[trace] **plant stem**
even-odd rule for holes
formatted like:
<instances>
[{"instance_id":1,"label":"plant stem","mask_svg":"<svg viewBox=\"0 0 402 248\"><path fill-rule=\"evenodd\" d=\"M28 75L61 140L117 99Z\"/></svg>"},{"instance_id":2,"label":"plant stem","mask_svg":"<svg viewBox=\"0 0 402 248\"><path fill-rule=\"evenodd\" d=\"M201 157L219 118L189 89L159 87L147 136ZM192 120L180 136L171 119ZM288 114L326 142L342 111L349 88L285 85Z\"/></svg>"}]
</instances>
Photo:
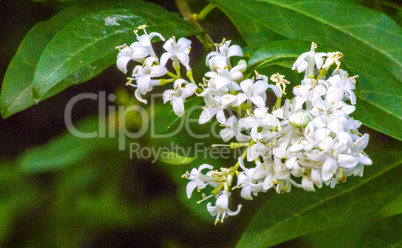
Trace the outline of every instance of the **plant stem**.
<instances>
[{"instance_id":1,"label":"plant stem","mask_svg":"<svg viewBox=\"0 0 402 248\"><path fill-rule=\"evenodd\" d=\"M198 15L198 20L201 21L205 19L205 17L217 6L213 3L209 3Z\"/></svg>"},{"instance_id":2,"label":"plant stem","mask_svg":"<svg viewBox=\"0 0 402 248\"><path fill-rule=\"evenodd\" d=\"M248 145L248 146L245 151L244 151L242 155L242 159L244 160L248 152L248 151L251 147L251 146L255 144L255 141L253 140L251 140ZM234 167L236 171L240 166L239 162L237 162Z\"/></svg>"},{"instance_id":3,"label":"plant stem","mask_svg":"<svg viewBox=\"0 0 402 248\"><path fill-rule=\"evenodd\" d=\"M171 72L169 71L167 71L167 75L171 77L172 78L176 79L181 78Z\"/></svg>"},{"instance_id":4,"label":"plant stem","mask_svg":"<svg viewBox=\"0 0 402 248\"><path fill-rule=\"evenodd\" d=\"M175 0L176 4L178 7L180 13L183 17L186 20L198 27L198 28L204 30L201 26L197 21L195 17L196 15L193 14L186 1L187 0ZM209 35L204 32L203 34L197 35L196 36L200 41L203 45L205 50L209 51L213 49L214 47L214 43L210 37L209 36Z\"/></svg>"}]
</instances>

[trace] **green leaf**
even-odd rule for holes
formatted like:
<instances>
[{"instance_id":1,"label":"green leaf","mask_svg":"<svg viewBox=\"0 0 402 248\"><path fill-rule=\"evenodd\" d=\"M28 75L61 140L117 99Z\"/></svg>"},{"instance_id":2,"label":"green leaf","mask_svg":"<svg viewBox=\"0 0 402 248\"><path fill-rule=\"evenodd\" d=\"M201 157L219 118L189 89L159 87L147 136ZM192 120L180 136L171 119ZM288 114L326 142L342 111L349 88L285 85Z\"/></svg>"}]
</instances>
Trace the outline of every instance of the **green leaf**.
<instances>
[{"instance_id":1,"label":"green leaf","mask_svg":"<svg viewBox=\"0 0 402 248\"><path fill-rule=\"evenodd\" d=\"M32 93L32 86L35 70L42 53L50 41L62 27L66 25L73 20L87 11L87 8L73 7L61 12L47 21L36 24L28 33L23 40L20 45L6 72L2 86L1 95L1 114L4 118L21 111L33 105L34 101Z\"/></svg>"},{"instance_id":2,"label":"green leaf","mask_svg":"<svg viewBox=\"0 0 402 248\"><path fill-rule=\"evenodd\" d=\"M99 138L98 136L93 138L84 138L76 136L69 132L68 132L41 146L32 148L28 150L21 156L19 164L21 170L30 173L40 173L64 169L88 158L96 152L105 149L117 149L117 138ZM93 132L97 132L97 136L101 132L100 127L101 129L99 118L89 118L76 125L75 127L79 132L88 134Z\"/></svg>"},{"instance_id":3,"label":"green leaf","mask_svg":"<svg viewBox=\"0 0 402 248\"><path fill-rule=\"evenodd\" d=\"M76 19L60 30L47 46L40 59L37 66L33 85L33 90L34 98L39 101L51 96L78 82L75 81L61 81L68 76L89 66L95 75L101 71L95 68L91 64L104 58L109 58L105 63L110 65L116 62L113 56L117 54L115 47L126 43L134 42L135 37L132 31L139 26L145 24L149 27L148 32L154 31L159 32L167 38L173 35L180 37L194 35L201 32L200 30L182 19L175 13L171 13L156 5L144 2L138 2L132 3L131 1L124 4L102 5L95 8L89 13Z\"/></svg>"},{"instance_id":4,"label":"green leaf","mask_svg":"<svg viewBox=\"0 0 402 248\"><path fill-rule=\"evenodd\" d=\"M363 63L358 55L351 53L344 53L345 57L342 63L351 74L359 75L356 93L358 101L356 105L357 109L353 114L353 117L359 120L367 126L398 139L402 141L402 134L400 131L402 128L402 114L400 110L400 104L402 96L402 84L394 77L390 73L386 73L386 69L375 61L367 59ZM311 43L300 41L290 40L280 41L271 42L261 47L254 52L249 61L250 69L259 71L263 68L268 67L279 62L290 61L295 61L300 54L307 51ZM325 51L328 47L323 48L319 46L317 51Z\"/></svg>"},{"instance_id":5,"label":"green leaf","mask_svg":"<svg viewBox=\"0 0 402 248\"><path fill-rule=\"evenodd\" d=\"M350 178L347 183L338 185L333 189L326 187L318 190L314 193L304 191L300 189L293 189L290 194L282 195L276 195L268 199L254 217L238 243L238 247L269 247L300 236L310 233L336 227L350 223L355 223L375 213L381 208L394 199L402 190L402 185L399 180L402 175L400 154L397 152L389 152L379 151L376 153L372 154L373 166L366 168L364 177L360 178Z\"/></svg>"},{"instance_id":6,"label":"green leaf","mask_svg":"<svg viewBox=\"0 0 402 248\"><path fill-rule=\"evenodd\" d=\"M273 30L261 25L257 20L247 19L247 22L232 20L236 26L241 35L248 45L252 45L261 44L269 41L285 39L286 38ZM225 12L229 17L236 16L242 19L248 18L241 13L234 11L229 8L225 8Z\"/></svg>"},{"instance_id":7,"label":"green leaf","mask_svg":"<svg viewBox=\"0 0 402 248\"><path fill-rule=\"evenodd\" d=\"M402 213L402 193L397 197L390 203L378 212L377 216L381 218L384 218L396 215L401 215Z\"/></svg>"},{"instance_id":8,"label":"green leaf","mask_svg":"<svg viewBox=\"0 0 402 248\"><path fill-rule=\"evenodd\" d=\"M386 219L382 220L370 227L358 241L357 240L358 245L357 247L367 248L384 247L402 247L402 237L400 233L402 229L402 215L397 215Z\"/></svg>"},{"instance_id":9,"label":"green leaf","mask_svg":"<svg viewBox=\"0 0 402 248\"><path fill-rule=\"evenodd\" d=\"M176 165L188 164L194 161L195 159L195 157L185 157L178 154L174 152L165 152L167 153L162 153L159 159L159 161L163 162L164 163Z\"/></svg>"},{"instance_id":10,"label":"green leaf","mask_svg":"<svg viewBox=\"0 0 402 248\"><path fill-rule=\"evenodd\" d=\"M15 227L15 223L22 218L25 218L27 214L32 214L31 211L37 207L44 198L42 194L41 196L37 187L34 183L19 172L16 165L8 161L0 160L0 189L1 194L0 203L0 243L3 244L9 239Z\"/></svg>"},{"instance_id":11,"label":"green leaf","mask_svg":"<svg viewBox=\"0 0 402 248\"><path fill-rule=\"evenodd\" d=\"M402 32L400 27L391 19L386 15L348 1L341 1L331 2L320 0L315 1L303 0L251 0L247 1L225 0L213 0L217 5L235 24L239 28L244 29L248 27L239 23L257 23L263 27L270 29L288 38L312 41L334 47L346 53L351 52L356 53L360 55L360 64L365 59L361 57L369 58L384 66L400 81L402 80L401 68L402 62L402 51L401 47L395 44L401 44L402 40ZM239 33L245 33L241 29Z\"/></svg>"}]
</instances>

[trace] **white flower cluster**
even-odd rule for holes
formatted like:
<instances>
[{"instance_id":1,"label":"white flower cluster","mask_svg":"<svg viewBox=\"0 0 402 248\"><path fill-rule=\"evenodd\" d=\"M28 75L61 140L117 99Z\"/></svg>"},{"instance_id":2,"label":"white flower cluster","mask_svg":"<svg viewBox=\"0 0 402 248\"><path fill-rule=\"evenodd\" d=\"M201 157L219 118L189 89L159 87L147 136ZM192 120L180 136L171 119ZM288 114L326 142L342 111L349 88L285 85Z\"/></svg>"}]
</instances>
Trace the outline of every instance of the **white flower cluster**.
<instances>
[{"instance_id":1,"label":"white flower cluster","mask_svg":"<svg viewBox=\"0 0 402 248\"><path fill-rule=\"evenodd\" d=\"M240 143L231 143L231 147L247 147L246 151L233 167L214 170L212 166L205 164L183 176L190 180L187 189L187 195L190 199L193 189L202 190L208 185L212 187L210 196L203 195L204 199L216 198L216 206L207 205L208 210L216 219L216 223L226 216L237 214L242 206L240 205L235 213L228 209L228 199L231 190L240 189L241 198L251 200L261 192L266 192L272 188L278 193L290 192L292 185L308 191L315 191L315 186L321 188L324 184L333 187L339 182L345 181L347 176L362 176L364 165L371 165L371 161L363 151L368 143L368 134L361 135L357 130L361 123L349 116L355 109L356 98L353 92L355 88L355 77L348 77L347 73L339 68L342 54L338 52L334 53L315 53L315 46L313 42L311 51L301 55L294 64L293 68L305 73L305 77L301 84L293 88L294 98L282 101L286 85L290 83L281 74L274 74L269 79L277 85L269 85L267 76L256 74L256 78L244 79L243 73L247 65L242 60L232 69L229 59L230 55L242 56L239 46L230 46L230 42L219 45L218 50L207 57L207 63L212 70L205 75L210 78L204 81L203 95L206 104L200 118L201 125L215 116L224 128L219 132L225 143L234 137ZM270 112L266 105L267 89L272 89L278 101ZM327 80L325 75L332 64L338 65L331 76ZM252 165L247 168L244 163L244 158ZM231 182L237 176L237 184ZM202 170L208 170L204 175Z\"/></svg>"},{"instance_id":2,"label":"white flower cluster","mask_svg":"<svg viewBox=\"0 0 402 248\"><path fill-rule=\"evenodd\" d=\"M311 50L301 55L294 64L292 69L305 73L304 79L293 90L294 98L284 100L286 85L291 83L278 73L269 78L256 72L253 78L245 78L247 63L242 59L233 67L230 57L243 57L241 47L224 40L221 44L215 44L216 51L209 53L206 59L206 65L210 68L202 82L197 86L192 76L188 57L190 41L181 37L177 43L174 37L168 40L163 47L167 51L161 56L160 63L153 50L150 41L155 36L159 36L163 41L161 34L153 33L149 35L145 32L143 36L137 36L138 41L129 46L121 46L117 61L118 68L126 74L128 61L133 60L140 63L133 71L128 83L138 88L135 95L140 101L147 102L140 97L152 90L152 86L173 83L174 88L163 92L164 103L170 101L176 114L181 117L184 112L184 100L195 93L199 97L203 97L205 104L198 123L203 124L215 117L223 128L220 132L223 141L228 142L233 138L237 141L229 143L230 148L246 148L234 166L217 170L206 163L182 176L189 180L186 190L189 199L194 190L200 191L210 187L210 195L202 194L203 200L216 199L215 206L208 202L207 208L211 215L216 217L215 223L240 212L241 205L234 211L229 210L229 198L233 191L239 189L242 198L251 200L261 192L265 193L272 188L278 193L290 192L293 186L309 191L315 191L315 187L321 188L324 184L333 187L350 176L363 176L364 165L371 165L372 161L363 151L368 143L369 136L358 132L360 122L349 116L355 111L356 98L353 92L357 76L348 77L348 73L340 69L340 61L343 57L343 53L315 53L316 44L312 43ZM274 107L267 106L267 91L272 91L271 96L277 98ZM189 81L183 79L180 74L180 64L186 68ZM170 58L176 74L168 72L165 66ZM330 67L336 65L330 77L326 77ZM166 75L171 79L154 79ZM138 84L133 85L134 79Z\"/></svg>"},{"instance_id":3,"label":"white flower cluster","mask_svg":"<svg viewBox=\"0 0 402 248\"><path fill-rule=\"evenodd\" d=\"M145 24L134 31L137 37L137 41L128 46L125 44L118 47L119 51L116 64L119 70L126 74L128 65L130 61L134 61L138 63L134 68L131 75L128 79L127 85L130 85L136 88L135 93L136 98L147 105L147 100L143 99L142 96L153 90L153 86L159 86L174 82L174 88L170 90L166 90L163 95L164 102L170 102L173 106L173 110L178 116L182 116L184 112L184 100L195 93L197 87L193 79L191 69L189 65L189 56L191 41L181 37L177 42L174 36L165 42L163 47L166 52L162 54L160 60L156 54L152 46L152 39L157 36L163 41L165 41L164 37L160 34L155 32L147 34ZM180 64L184 66L187 71L186 74L190 81L182 79L180 72L181 67ZM176 74L169 72L166 67L169 60L172 60L172 65L175 70ZM143 30L144 34L140 36L138 30ZM169 79L161 78L166 75L169 76ZM136 84L132 84L135 80Z\"/></svg>"}]
</instances>

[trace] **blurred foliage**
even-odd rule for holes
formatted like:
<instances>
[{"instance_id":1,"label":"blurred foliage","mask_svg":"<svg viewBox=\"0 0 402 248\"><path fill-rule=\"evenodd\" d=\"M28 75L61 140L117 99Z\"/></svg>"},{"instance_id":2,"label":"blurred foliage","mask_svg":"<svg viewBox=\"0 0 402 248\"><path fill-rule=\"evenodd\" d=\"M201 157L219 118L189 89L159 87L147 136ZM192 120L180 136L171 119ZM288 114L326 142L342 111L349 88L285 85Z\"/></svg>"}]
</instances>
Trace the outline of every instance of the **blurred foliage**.
<instances>
[{"instance_id":1,"label":"blurred foliage","mask_svg":"<svg viewBox=\"0 0 402 248\"><path fill-rule=\"evenodd\" d=\"M102 32L97 33L96 26L106 15L124 13L151 21L155 25L149 30L161 32L165 35L189 36L200 32L174 14L156 5L162 6L171 11L177 11L173 1L153 0L155 4L134 2L124 6L101 10L100 1L34 0L17 0L13 1L0 1L0 10L3 24L0 30L1 59L0 73L5 75L2 87L2 116L9 118L0 120L0 243L2 247L234 247L246 230L239 246L251 246L246 237L256 229L263 238L260 246L295 247L397 247L401 245L401 189L400 176L401 142L366 127L362 131L370 134L370 143L367 152L374 160L373 167L366 167L364 178L353 178L333 190L325 188L313 193L297 190L287 195L265 194L245 203L241 214L226 221L224 225L215 226L204 204L196 204L197 199L188 200L185 191L187 181L180 178L186 171L203 163L209 163L218 168L233 163L236 159L200 158L192 159L195 155L194 144L199 143L199 147L207 147L222 141L211 136L199 138L189 137L188 130L200 135L209 134L211 129L218 131L217 123L212 122L199 126L197 120L202 109L193 108L199 99L186 102L187 113L192 120L187 128L180 128L183 120L176 117L169 104L163 105L161 99L157 98L155 107L140 105L124 87L125 78L114 67L104 70L114 62L114 46L134 40L131 31L138 23L122 23L123 33L117 38L113 36L100 46L94 45L77 55L73 52L80 46L89 46L85 40L69 39L77 32L86 37L102 38ZM300 76L288 69L296 56L308 49L305 42L292 40L319 41L319 48L334 47L346 53L344 67L359 76L362 83L359 89L380 92L381 96L359 94L359 101L356 119L365 119L365 125L400 139L400 57L400 49L388 50L382 48L401 43L395 35L401 23L401 6L395 1L343 1L332 5L355 6L354 14L330 15L321 10L329 10L328 2L316 1L322 9L308 8L303 0L299 9L289 10L289 1L249 1L215 0L219 8L213 10L202 24L207 32L218 42L225 37L239 44L248 44L247 55L251 57L249 70L257 68L259 73L284 72L292 82L300 81ZM104 133L106 137L84 139L76 137L66 130L63 113L69 100L80 92L102 92L108 95L114 93L117 99L104 102L108 107L106 117L99 112L99 99L81 101L73 110L73 124L78 131ZM37 94L44 99L66 88L63 92L35 106L31 89L38 75L46 76L55 64L64 69L51 80L50 86L57 86L52 93L42 89L41 80L37 79ZM151 147L162 152L164 148L179 147L175 151L177 161L157 160L158 156L150 154L149 159L139 159L129 148L134 145L140 147ZM193 38L192 53L194 74L201 78L205 55L201 44ZM121 135L138 132L144 120L138 111L143 107L151 117L146 135L138 139L127 138L121 143ZM64 67L48 55L55 53L72 62L86 57L85 63ZM366 28L344 29L342 25L336 26L338 21L355 24L372 22L372 30ZM197 13L209 2L191 0L188 4ZM179 129L172 137L153 139L155 134L163 135ZM85 30L80 20L93 17L93 21ZM372 34L383 29L389 33L376 39ZM382 97L392 89L392 98ZM366 62L361 65L358 56L362 56ZM239 197L235 195L233 205L239 202ZM285 55L290 46L296 49ZM366 39L372 39L369 45L364 44ZM312 12L322 19L312 18ZM345 33L353 34L351 40ZM83 74L73 74L83 69ZM319 33L307 32L317 29Z\"/></svg>"}]
</instances>

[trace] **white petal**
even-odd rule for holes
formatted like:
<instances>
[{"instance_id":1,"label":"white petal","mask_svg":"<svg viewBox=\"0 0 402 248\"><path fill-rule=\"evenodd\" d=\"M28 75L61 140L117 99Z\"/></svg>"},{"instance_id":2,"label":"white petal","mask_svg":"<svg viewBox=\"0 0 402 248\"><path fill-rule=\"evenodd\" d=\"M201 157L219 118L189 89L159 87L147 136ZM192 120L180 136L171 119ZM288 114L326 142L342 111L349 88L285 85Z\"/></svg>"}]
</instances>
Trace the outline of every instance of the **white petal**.
<instances>
[{"instance_id":1,"label":"white petal","mask_svg":"<svg viewBox=\"0 0 402 248\"><path fill-rule=\"evenodd\" d=\"M338 158L338 161L339 165L345 168L352 168L356 166L358 162L358 160L353 156L345 154L339 154L337 160Z\"/></svg>"},{"instance_id":2,"label":"white petal","mask_svg":"<svg viewBox=\"0 0 402 248\"><path fill-rule=\"evenodd\" d=\"M136 59L142 59L148 56L149 54L149 52L147 48L142 46L138 46L134 48L133 47L133 51L131 55L131 56Z\"/></svg>"},{"instance_id":3,"label":"white petal","mask_svg":"<svg viewBox=\"0 0 402 248\"><path fill-rule=\"evenodd\" d=\"M320 170L315 170L314 168L311 172L311 179L314 183L316 185L320 188L322 187L321 173Z\"/></svg>"},{"instance_id":4,"label":"white petal","mask_svg":"<svg viewBox=\"0 0 402 248\"><path fill-rule=\"evenodd\" d=\"M217 119L219 123L224 124L226 122L226 118L223 110L218 110L216 116Z\"/></svg>"},{"instance_id":5,"label":"white petal","mask_svg":"<svg viewBox=\"0 0 402 248\"><path fill-rule=\"evenodd\" d=\"M325 161L322 168L322 180L325 181L329 180L335 173L337 169L337 164L335 159L331 157L328 157Z\"/></svg>"},{"instance_id":6,"label":"white petal","mask_svg":"<svg viewBox=\"0 0 402 248\"><path fill-rule=\"evenodd\" d=\"M184 52L191 44L191 40L189 40L185 38L180 38L177 42L176 47L177 45L177 50L181 52Z\"/></svg>"},{"instance_id":7,"label":"white petal","mask_svg":"<svg viewBox=\"0 0 402 248\"><path fill-rule=\"evenodd\" d=\"M185 53L177 53L176 55L179 60L183 65L187 67L189 64L189 55Z\"/></svg>"},{"instance_id":8,"label":"white petal","mask_svg":"<svg viewBox=\"0 0 402 248\"><path fill-rule=\"evenodd\" d=\"M151 77L160 77L166 74L167 73L167 69L163 66L161 66L155 65L157 66L152 66L151 69Z\"/></svg>"},{"instance_id":9,"label":"white petal","mask_svg":"<svg viewBox=\"0 0 402 248\"><path fill-rule=\"evenodd\" d=\"M334 87L330 87L328 90L326 97L326 101L328 101L330 103L335 103L342 100L344 95L342 90L338 88Z\"/></svg>"},{"instance_id":10,"label":"white petal","mask_svg":"<svg viewBox=\"0 0 402 248\"><path fill-rule=\"evenodd\" d=\"M260 96L253 96L249 98L257 107L265 107L265 103L264 99Z\"/></svg>"},{"instance_id":11,"label":"white petal","mask_svg":"<svg viewBox=\"0 0 402 248\"><path fill-rule=\"evenodd\" d=\"M250 186L246 186L242 188L241 193L241 197L245 199L251 200L253 199L251 195L251 188Z\"/></svg>"},{"instance_id":12,"label":"white petal","mask_svg":"<svg viewBox=\"0 0 402 248\"><path fill-rule=\"evenodd\" d=\"M232 216L236 215L240 212L242 205L240 204L239 203L238 208L236 211L231 211L229 208L227 211L228 215Z\"/></svg>"},{"instance_id":13,"label":"white petal","mask_svg":"<svg viewBox=\"0 0 402 248\"><path fill-rule=\"evenodd\" d=\"M313 181L309 180L307 177L303 176L302 179L302 183L303 189L305 189L307 191L312 191L314 192L315 190Z\"/></svg>"},{"instance_id":14,"label":"white petal","mask_svg":"<svg viewBox=\"0 0 402 248\"><path fill-rule=\"evenodd\" d=\"M250 95L251 93L251 91L253 87L253 81L250 79L245 79L247 80L243 80L240 84L240 86L242 90L245 94Z\"/></svg>"},{"instance_id":15,"label":"white petal","mask_svg":"<svg viewBox=\"0 0 402 248\"><path fill-rule=\"evenodd\" d=\"M259 80L255 82L253 86L253 91L254 95L258 95L265 92L268 88L268 84L267 82L262 80Z\"/></svg>"},{"instance_id":16,"label":"white petal","mask_svg":"<svg viewBox=\"0 0 402 248\"><path fill-rule=\"evenodd\" d=\"M372 160L368 157L365 155L360 153L357 157L360 163L364 165L372 165Z\"/></svg>"},{"instance_id":17,"label":"white petal","mask_svg":"<svg viewBox=\"0 0 402 248\"><path fill-rule=\"evenodd\" d=\"M243 93L240 93L236 95L236 100L233 104L233 106L237 106L241 104L246 100L248 99L248 96L247 95Z\"/></svg>"},{"instance_id":18,"label":"white petal","mask_svg":"<svg viewBox=\"0 0 402 248\"><path fill-rule=\"evenodd\" d=\"M135 96L137 99L138 100L141 102L144 102L142 103L147 104L147 100L142 99L141 94L138 88L135 92Z\"/></svg>"},{"instance_id":19,"label":"white petal","mask_svg":"<svg viewBox=\"0 0 402 248\"><path fill-rule=\"evenodd\" d=\"M177 42L177 47L178 51L183 52L191 45L191 40L185 39L187 38L180 38Z\"/></svg>"},{"instance_id":20,"label":"white petal","mask_svg":"<svg viewBox=\"0 0 402 248\"><path fill-rule=\"evenodd\" d=\"M220 132L220 136L222 137L223 141L227 142L228 141L233 137L234 137L235 134L234 134L233 130L232 130L228 128L224 128L226 129L222 129Z\"/></svg>"},{"instance_id":21,"label":"white petal","mask_svg":"<svg viewBox=\"0 0 402 248\"><path fill-rule=\"evenodd\" d=\"M276 97L280 98L278 97L282 97L282 93L280 89L275 85L268 85L268 89L269 88L273 91L276 96Z\"/></svg>"},{"instance_id":22,"label":"white petal","mask_svg":"<svg viewBox=\"0 0 402 248\"><path fill-rule=\"evenodd\" d=\"M355 142L356 145L359 150L361 150L365 149L368 144L369 139L369 135L368 134L364 134L361 138L356 141Z\"/></svg>"},{"instance_id":23,"label":"white petal","mask_svg":"<svg viewBox=\"0 0 402 248\"><path fill-rule=\"evenodd\" d=\"M226 107L227 106L229 105L235 101L236 101L236 96L229 94L225 94L227 95L222 96L221 101L222 106Z\"/></svg>"},{"instance_id":24,"label":"white petal","mask_svg":"<svg viewBox=\"0 0 402 248\"><path fill-rule=\"evenodd\" d=\"M183 115L184 111L184 105L183 98L179 97L176 97L172 99L172 101L173 109L176 115L181 116Z\"/></svg>"},{"instance_id":25,"label":"white petal","mask_svg":"<svg viewBox=\"0 0 402 248\"><path fill-rule=\"evenodd\" d=\"M312 160L317 161L324 161L327 156L328 155L323 152L318 150L319 149L314 149L314 150L306 152L305 155Z\"/></svg>"},{"instance_id":26,"label":"white petal","mask_svg":"<svg viewBox=\"0 0 402 248\"><path fill-rule=\"evenodd\" d=\"M286 160L285 165L288 169L292 169L297 162L296 163L297 157L293 156L295 157L292 157Z\"/></svg>"},{"instance_id":27,"label":"white petal","mask_svg":"<svg viewBox=\"0 0 402 248\"><path fill-rule=\"evenodd\" d=\"M216 202L216 206L219 208L220 208L224 210L228 209L228 193L224 193L220 196L219 196Z\"/></svg>"},{"instance_id":28,"label":"white petal","mask_svg":"<svg viewBox=\"0 0 402 248\"><path fill-rule=\"evenodd\" d=\"M340 119L335 119L328 124L328 128L333 132L337 134L337 133L341 132L345 132L344 131L342 123L338 120Z\"/></svg>"},{"instance_id":29,"label":"white petal","mask_svg":"<svg viewBox=\"0 0 402 248\"><path fill-rule=\"evenodd\" d=\"M297 70L299 73L306 71L306 70L308 67L308 62L305 60L304 60L298 65Z\"/></svg>"},{"instance_id":30,"label":"white petal","mask_svg":"<svg viewBox=\"0 0 402 248\"><path fill-rule=\"evenodd\" d=\"M186 191L188 199L190 199L192 195L192 193L197 186L196 182L195 181L190 181L187 185L186 187Z\"/></svg>"},{"instance_id":31,"label":"white petal","mask_svg":"<svg viewBox=\"0 0 402 248\"><path fill-rule=\"evenodd\" d=\"M117 58L116 64L119 70L123 72L125 75L127 72L127 66L129 62L131 59L131 57L125 56L121 56Z\"/></svg>"},{"instance_id":32,"label":"white petal","mask_svg":"<svg viewBox=\"0 0 402 248\"><path fill-rule=\"evenodd\" d=\"M163 46L163 47L166 51L170 53L174 53L174 49L175 51L174 46L175 42L173 38L171 38L165 42Z\"/></svg>"},{"instance_id":33,"label":"white petal","mask_svg":"<svg viewBox=\"0 0 402 248\"><path fill-rule=\"evenodd\" d=\"M137 82L138 90L142 93L140 94L145 94L150 91L150 86L151 76L149 75L145 75L147 76L142 76L137 78Z\"/></svg>"},{"instance_id":34,"label":"white petal","mask_svg":"<svg viewBox=\"0 0 402 248\"><path fill-rule=\"evenodd\" d=\"M167 63L167 62L169 59L173 54L169 53L163 53L160 60L160 65L164 67Z\"/></svg>"},{"instance_id":35,"label":"white petal","mask_svg":"<svg viewBox=\"0 0 402 248\"><path fill-rule=\"evenodd\" d=\"M183 89L182 92L182 97L185 98L186 98L194 94L196 89L197 89L197 85L193 83L191 83L186 85L181 89Z\"/></svg>"},{"instance_id":36,"label":"white petal","mask_svg":"<svg viewBox=\"0 0 402 248\"><path fill-rule=\"evenodd\" d=\"M175 94L175 91L173 90L167 90L163 93L163 97L164 103L165 103L171 100L173 95Z\"/></svg>"},{"instance_id":37,"label":"white petal","mask_svg":"<svg viewBox=\"0 0 402 248\"><path fill-rule=\"evenodd\" d=\"M233 45L229 47L227 57L237 56L242 57L243 57L243 53L241 47L237 45Z\"/></svg>"},{"instance_id":38,"label":"white petal","mask_svg":"<svg viewBox=\"0 0 402 248\"><path fill-rule=\"evenodd\" d=\"M203 124L207 122L216 114L217 110L213 108L209 107L210 108L205 108L202 112L199 119L199 124Z\"/></svg>"},{"instance_id":39,"label":"white petal","mask_svg":"<svg viewBox=\"0 0 402 248\"><path fill-rule=\"evenodd\" d=\"M165 39L161 34L156 32L153 32L149 34L149 39L152 40L153 38L157 36L163 41L165 41Z\"/></svg>"}]
</instances>

